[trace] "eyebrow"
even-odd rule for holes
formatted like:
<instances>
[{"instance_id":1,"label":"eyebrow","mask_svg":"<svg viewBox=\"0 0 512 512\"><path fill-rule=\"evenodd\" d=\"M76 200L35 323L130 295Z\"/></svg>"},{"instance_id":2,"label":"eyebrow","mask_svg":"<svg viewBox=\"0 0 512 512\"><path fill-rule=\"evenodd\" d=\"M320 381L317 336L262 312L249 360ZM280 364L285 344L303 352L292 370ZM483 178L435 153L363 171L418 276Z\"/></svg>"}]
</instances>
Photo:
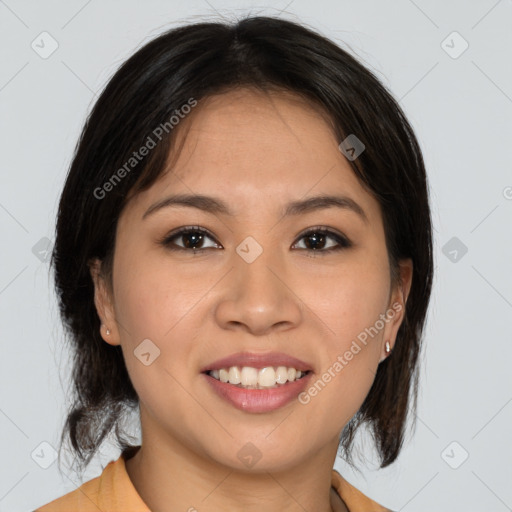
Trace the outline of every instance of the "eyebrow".
<instances>
[{"instance_id":1,"label":"eyebrow","mask_svg":"<svg viewBox=\"0 0 512 512\"><path fill-rule=\"evenodd\" d=\"M293 201L287 204L283 210L283 216L291 216L313 212L323 209L335 207L348 210L357 214L365 223L369 222L367 215L361 206L348 196L319 195L300 200ZM229 216L234 216L229 207L222 200L209 196L198 194L180 194L173 195L155 203L147 209L142 218L143 220L152 214L164 208L171 207L186 207L195 208L213 214L221 214Z\"/></svg>"}]
</instances>

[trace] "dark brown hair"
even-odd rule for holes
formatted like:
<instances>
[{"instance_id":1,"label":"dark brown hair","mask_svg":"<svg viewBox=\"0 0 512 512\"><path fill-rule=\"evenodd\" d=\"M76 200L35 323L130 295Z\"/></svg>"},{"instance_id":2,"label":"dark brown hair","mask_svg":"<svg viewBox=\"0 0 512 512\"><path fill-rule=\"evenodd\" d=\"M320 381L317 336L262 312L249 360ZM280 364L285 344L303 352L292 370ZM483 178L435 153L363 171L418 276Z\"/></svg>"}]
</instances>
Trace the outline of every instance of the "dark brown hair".
<instances>
[{"instance_id":1,"label":"dark brown hair","mask_svg":"<svg viewBox=\"0 0 512 512\"><path fill-rule=\"evenodd\" d=\"M365 145L365 151L350 164L359 180L378 201L381 207L393 280L397 278L397 266L400 259L411 258L413 262L412 285L392 356L380 364L372 387L360 409L342 432L340 447L347 461L351 461L351 447L357 429L364 424L371 430L383 468L393 462L401 450L409 410L415 411L418 379L418 361L424 324L431 292L433 269L431 222L427 180L422 155L414 133L398 104L377 78L346 51L313 30L292 22L270 17L248 17L232 23L210 22L187 25L167 31L141 48L122 65L103 90L86 121L74 155L60 200L52 262L61 315L68 334L73 356L73 402L62 433L61 445L67 435L80 466L85 468L109 433L114 433L118 447L128 451L130 445L121 426L122 418L138 406L138 397L127 372L120 346L110 346L100 337L100 321L94 305L94 289L88 264L95 258L102 260L102 274L111 279L117 221L129 197L149 187L162 173L177 131L168 129L153 149L127 171L126 162L145 144L156 128L166 123L192 98L196 101L239 87L293 92L315 104L330 120L339 142L352 133ZM113 182L111 177L124 166L123 178ZM98 192L108 181L111 185L105 198Z\"/></svg>"}]
</instances>

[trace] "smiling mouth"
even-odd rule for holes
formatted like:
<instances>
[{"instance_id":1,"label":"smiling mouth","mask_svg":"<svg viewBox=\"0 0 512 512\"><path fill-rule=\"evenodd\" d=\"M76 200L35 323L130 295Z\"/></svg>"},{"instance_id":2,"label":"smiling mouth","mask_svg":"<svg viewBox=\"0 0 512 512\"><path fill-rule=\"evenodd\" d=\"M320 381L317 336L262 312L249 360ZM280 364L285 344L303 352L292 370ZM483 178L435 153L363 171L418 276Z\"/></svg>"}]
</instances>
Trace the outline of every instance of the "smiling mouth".
<instances>
[{"instance_id":1,"label":"smiling mouth","mask_svg":"<svg viewBox=\"0 0 512 512\"><path fill-rule=\"evenodd\" d=\"M270 389L284 386L289 383L294 382L303 378L311 372L309 370L305 371L298 370L292 367L285 366L257 368L246 366L242 367L234 366L207 371L204 373L221 382L230 384L236 387L247 389Z\"/></svg>"}]
</instances>

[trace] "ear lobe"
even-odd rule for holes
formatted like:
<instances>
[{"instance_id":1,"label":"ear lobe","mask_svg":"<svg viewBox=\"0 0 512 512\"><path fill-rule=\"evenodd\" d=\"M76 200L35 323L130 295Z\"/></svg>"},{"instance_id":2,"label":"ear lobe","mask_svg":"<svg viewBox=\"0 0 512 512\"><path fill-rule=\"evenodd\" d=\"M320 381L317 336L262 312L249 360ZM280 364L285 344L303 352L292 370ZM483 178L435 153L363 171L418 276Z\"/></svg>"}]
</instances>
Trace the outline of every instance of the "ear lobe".
<instances>
[{"instance_id":1,"label":"ear lobe","mask_svg":"<svg viewBox=\"0 0 512 512\"><path fill-rule=\"evenodd\" d=\"M106 329L100 329L100 334L106 342L112 345L120 345L119 336L112 298L107 285L101 271L101 260L96 258L89 263L89 268L94 287L94 301L97 313L100 319L102 328L104 325Z\"/></svg>"},{"instance_id":2,"label":"ear lobe","mask_svg":"<svg viewBox=\"0 0 512 512\"><path fill-rule=\"evenodd\" d=\"M380 362L390 355L393 350L399 328L405 318L406 304L412 284L413 266L412 260L410 258L399 261L399 273L400 271L399 281L395 286L392 292L390 301L386 315L389 319L383 334L381 356ZM390 350L386 352L386 342L389 343Z\"/></svg>"}]
</instances>

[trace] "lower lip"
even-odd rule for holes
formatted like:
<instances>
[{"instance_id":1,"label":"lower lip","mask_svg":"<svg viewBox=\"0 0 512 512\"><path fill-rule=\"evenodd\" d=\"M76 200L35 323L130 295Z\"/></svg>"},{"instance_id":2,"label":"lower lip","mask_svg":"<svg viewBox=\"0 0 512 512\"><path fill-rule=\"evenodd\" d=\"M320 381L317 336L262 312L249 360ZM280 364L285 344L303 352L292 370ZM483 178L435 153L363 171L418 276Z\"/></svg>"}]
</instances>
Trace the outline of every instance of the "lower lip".
<instances>
[{"instance_id":1,"label":"lower lip","mask_svg":"<svg viewBox=\"0 0 512 512\"><path fill-rule=\"evenodd\" d=\"M221 397L240 410L253 413L263 413L276 410L288 404L302 392L307 386L313 372L310 372L301 379L281 385L275 388L263 389L251 389L241 388L231 384L222 382L205 373L203 373L212 389Z\"/></svg>"}]
</instances>

